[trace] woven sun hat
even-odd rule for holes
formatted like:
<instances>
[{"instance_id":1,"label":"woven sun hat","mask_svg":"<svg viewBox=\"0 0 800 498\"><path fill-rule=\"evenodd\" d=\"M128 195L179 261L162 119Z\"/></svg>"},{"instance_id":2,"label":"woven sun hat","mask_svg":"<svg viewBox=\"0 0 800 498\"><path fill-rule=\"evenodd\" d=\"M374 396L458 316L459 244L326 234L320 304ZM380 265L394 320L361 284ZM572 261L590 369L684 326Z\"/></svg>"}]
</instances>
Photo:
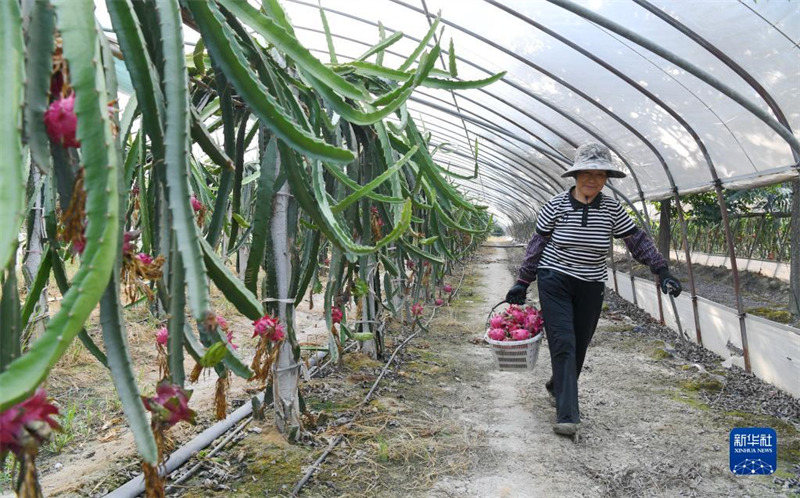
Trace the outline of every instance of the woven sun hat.
<instances>
[{"instance_id":1,"label":"woven sun hat","mask_svg":"<svg viewBox=\"0 0 800 498\"><path fill-rule=\"evenodd\" d=\"M590 142L582 145L577 148L573 166L563 173L561 177L574 177L580 171L605 171L610 178L623 178L627 175L615 167L613 161L610 150L604 145L594 142Z\"/></svg>"}]
</instances>

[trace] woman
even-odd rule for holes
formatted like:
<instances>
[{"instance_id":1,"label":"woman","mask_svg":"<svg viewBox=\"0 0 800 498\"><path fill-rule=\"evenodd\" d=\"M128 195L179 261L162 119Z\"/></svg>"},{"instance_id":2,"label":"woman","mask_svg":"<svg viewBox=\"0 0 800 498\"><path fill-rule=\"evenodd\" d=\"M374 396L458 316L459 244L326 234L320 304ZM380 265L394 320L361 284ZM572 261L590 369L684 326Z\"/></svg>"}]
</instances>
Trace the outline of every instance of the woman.
<instances>
[{"instance_id":1,"label":"woman","mask_svg":"<svg viewBox=\"0 0 800 498\"><path fill-rule=\"evenodd\" d=\"M608 178L623 178L626 174L614 167L609 148L597 143L587 143L577 149L574 164L561 177L575 177L575 186L549 200L540 210L536 225L536 232L528 245L516 284L507 292L506 301L513 304L524 304L529 284L538 278L539 296L551 358L552 376L545 387L555 399L557 421L552 428L556 433L571 436L577 432L580 421L577 383L587 348L594 333L601 310L607 276L606 259L612 236L623 240L635 259L649 266L652 272L658 275L662 291L678 297L682 286L668 271L667 262L656 248L652 238L637 227L618 201L601 193Z\"/></svg>"}]
</instances>

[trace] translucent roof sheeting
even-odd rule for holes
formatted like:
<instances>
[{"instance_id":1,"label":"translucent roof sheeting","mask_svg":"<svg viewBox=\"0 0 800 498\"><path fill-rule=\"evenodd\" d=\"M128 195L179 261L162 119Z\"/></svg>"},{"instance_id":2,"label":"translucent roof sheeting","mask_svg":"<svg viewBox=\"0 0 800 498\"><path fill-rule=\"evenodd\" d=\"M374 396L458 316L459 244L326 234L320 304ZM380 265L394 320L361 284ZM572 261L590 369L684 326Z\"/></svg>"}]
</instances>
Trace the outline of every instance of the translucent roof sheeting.
<instances>
[{"instance_id":1,"label":"translucent roof sheeting","mask_svg":"<svg viewBox=\"0 0 800 498\"><path fill-rule=\"evenodd\" d=\"M430 135L439 163L463 176L474 173L474 143L478 141L479 178L459 181L475 198L489 205L504 224L530 219L542 203L573 182L559 176L570 164L576 146L591 139L608 145L628 177L608 183L617 193L635 202L712 189L715 174L727 188L744 188L796 178L800 164L800 2L783 0L587 0L322 0L339 62L354 60L379 41L379 21L388 36L400 30L404 37L385 51L383 65L398 68L425 35L438 12L442 15L437 35L443 52L437 67L447 70L449 42L453 39L459 79L481 79L505 70L505 78L485 88L456 91L419 87L407 104L408 111ZM324 62L330 61L317 1L281 0L302 43ZM197 39L190 30L186 41ZM794 155L788 140L794 140Z\"/></svg>"},{"instance_id":2,"label":"translucent roof sheeting","mask_svg":"<svg viewBox=\"0 0 800 498\"><path fill-rule=\"evenodd\" d=\"M796 140L800 135L800 4L784 0L654 1L591 0L578 5L646 39L665 51L659 54L574 11L569 1L483 0L322 0L339 60L354 59L377 42L379 20L389 34L402 30L404 38L389 48L382 64L397 68L425 34L437 12L441 12L443 58L439 67L446 68L448 41L454 40L459 79L479 79L500 71L509 72L501 81L482 89L455 92L426 88L416 92L407 109L432 135L432 144L442 144L436 159L463 175L474 170L473 147L476 137L479 145L480 178L460 181L508 221L520 220L534 213L542 202L571 183L559 175L570 163L576 146L589 139L604 142L613 150L628 176L612 185L632 201L663 198L672 194L707 190L713 187L713 169L726 187L739 188L797 177L797 159L786 139L751 110L691 72L664 58L674 56L716 79L776 121L785 121ZM298 37L323 61L329 60L317 2L285 0L283 4L296 27Z\"/></svg>"},{"instance_id":3,"label":"translucent roof sheeting","mask_svg":"<svg viewBox=\"0 0 800 498\"><path fill-rule=\"evenodd\" d=\"M476 182L477 191L493 206L501 199L519 208L498 210L513 217L530 215L544 200L570 183L558 175L569 165L575 146L586 140L600 140L613 149L629 177L613 185L632 200L664 198L676 188L683 194L713 187L713 169L725 185L736 188L783 180L797 175L797 162L787 141L757 115L713 86L660 56L671 53L713 77L774 118L778 112L792 131L800 127L800 112L797 98L800 72L800 5L783 1L648 2L588 1L589 10L641 36L666 51L660 55L563 7L549 2L476 0L454 2L442 0L410 1L390 0L362 2L326 0L323 4L333 33L338 57L356 57L377 40L377 21L381 21L389 32L402 31L406 38L393 46L383 61L387 66L399 65L428 28L428 19L440 11L445 29L442 47L453 37L460 78L475 79L506 69L506 78L487 88L456 93L430 89L419 91L408 109L425 123L435 142L448 144L438 159L456 169L472 170L471 142L478 138L483 182ZM292 0L285 3L302 40L324 57L327 50L316 5Z\"/></svg>"}]
</instances>

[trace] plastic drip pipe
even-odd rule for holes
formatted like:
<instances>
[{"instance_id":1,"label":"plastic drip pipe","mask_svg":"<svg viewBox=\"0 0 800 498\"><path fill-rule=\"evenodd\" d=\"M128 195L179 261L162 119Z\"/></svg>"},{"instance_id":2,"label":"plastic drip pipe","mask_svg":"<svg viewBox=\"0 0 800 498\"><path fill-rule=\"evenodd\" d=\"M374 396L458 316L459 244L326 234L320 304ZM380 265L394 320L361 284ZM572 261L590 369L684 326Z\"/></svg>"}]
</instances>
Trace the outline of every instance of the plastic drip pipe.
<instances>
[{"instance_id":1,"label":"plastic drip pipe","mask_svg":"<svg viewBox=\"0 0 800 498\"><path fill-rule=\"evenodd\" d=\"M198 452L210 445L214 441L252 413L252 402L246 402L223 420L216 423L173 452L163 466L159 466L159 475L166 471L167 475L180 467ZM106 498L134 498L145 492L144 475L140 474L106 495ZM315 367L318 362L328 354L324 351L320 351L311 357L309 361L310 367ZM262 404L264 399L264 393L262 392L255 396Z\"/></svg>"}]
</instances>

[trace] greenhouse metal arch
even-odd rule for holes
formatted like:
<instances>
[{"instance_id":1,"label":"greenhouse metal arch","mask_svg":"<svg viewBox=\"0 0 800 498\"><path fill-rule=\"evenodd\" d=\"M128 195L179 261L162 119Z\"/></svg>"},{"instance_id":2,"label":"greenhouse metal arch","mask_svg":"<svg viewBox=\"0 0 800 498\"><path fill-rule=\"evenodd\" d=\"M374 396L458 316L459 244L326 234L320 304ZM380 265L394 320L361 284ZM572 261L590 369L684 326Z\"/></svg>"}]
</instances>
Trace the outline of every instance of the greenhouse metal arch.
<instances>
[{"instance_id":1,"label":"greenhouse metal arch","mask_svg":"<svg viewBox=\"0 0 800 498\"><path fill-rule=\"evenodd\" d=\"M539 210L573 183L561 175L571 167L577 146L592 141L607 147L625 177L609 179L606 190L672 258L686 267L687 293L662 297L660 277L639 278L629 246L611 243L607 286L677 334L679 342L699 346L791 396L800 397L800 330L790 325L800 314L800 66L800 5L778 0L726 0L722 2L524 0L321 0L318 4L302 0L10 0L0 5L0 65L8 71L0 86L0 147L8 159L1 164L0 227L19 235L0 242L0 471L18 494L42 495L35 457L63 428L53 417L59 411L45 393L76 346L107 372L142 463L142 473L111 496L163 496L168 489L163 469L174 470L224 432L235 430L214 452L271 410L276 430L290 442L308 441L311 416L299 386L332 365L341 367L352 350L386 363L352 417L360 417L403 347L427 333L488 249L517 250L532 238ZM745 193L763 190L784 200L783 211L758 214L782 219L790 246L788 266L787 325L745 305L746 270L755 262L740 255L745 236L752 252L757 235L736 232L736 209L756 209ZM218 421L169 457L169 430L178 422L196 423L187 385L199 386L213 374L213 401L205 400ZM696 213L711 200L724 238L725 255L699 253L690 240ZM130 313L145 312L155 343L151 385L136 383L139 364ZM730 271L733 300L726 306L704 296L700 259L720 261ZM252 407L231 410L232 382L240 378L253 387ZM336 436L294 488L295 495L344 437ZM306 341L315 298L325 338ZM242 350L236 343L242 322L252 335ZM501 230L507 237L500 246L488 240Z\"/></svg>"}]
</instances>

